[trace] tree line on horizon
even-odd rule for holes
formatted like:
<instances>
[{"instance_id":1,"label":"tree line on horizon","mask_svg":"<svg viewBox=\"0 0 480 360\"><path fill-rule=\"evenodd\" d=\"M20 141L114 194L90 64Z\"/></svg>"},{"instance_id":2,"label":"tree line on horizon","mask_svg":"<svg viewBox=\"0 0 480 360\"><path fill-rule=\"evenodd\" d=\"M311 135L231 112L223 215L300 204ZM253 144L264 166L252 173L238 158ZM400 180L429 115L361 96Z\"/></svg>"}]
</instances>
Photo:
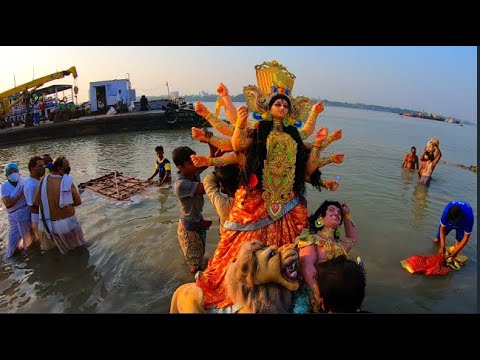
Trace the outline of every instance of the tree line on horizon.
<instances>
[{"instance_id":1,"label":"tree line on horizon","mask_svg":"<svg viewBox=\"0 0 480 360\"><path fill-rule=\"evenodd\" d=\"M334 101L323 99L324 104L327 106L331 106L360 109L395 113L402 115L408 112L414 116L427 113L425 111L421 111L396 107L390 107L378 105L374 105L359 103L353 103ZM206 102L214 102L220 97L215 94L205 94L203 95L187 95L183 96L186 102L191 102L193 103L197 101ZM233 102L245 102L245 98L243 94L240 94L231 96ZM455 122L473 125L477 125L474 123L462 120L451 117ZM167 96L149 96L148 100L164 99L168 97ZM449 117L444 116L440 116L440 118L431 120L444 121ZM319 99L312 98L313 102L317 102ZM139 101L139 97L137 97L137 101Z\"/></svg>"}]
</instances>

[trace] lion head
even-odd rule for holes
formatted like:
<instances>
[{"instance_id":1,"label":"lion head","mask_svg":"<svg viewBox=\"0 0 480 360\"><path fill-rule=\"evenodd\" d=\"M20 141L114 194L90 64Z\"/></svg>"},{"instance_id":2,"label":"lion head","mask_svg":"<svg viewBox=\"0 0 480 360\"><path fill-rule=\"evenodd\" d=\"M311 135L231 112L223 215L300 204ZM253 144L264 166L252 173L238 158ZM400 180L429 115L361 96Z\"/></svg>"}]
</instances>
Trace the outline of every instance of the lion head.
<instances>
[{"instance_id":1,"label":"lion head","mask_svg":"<svg viewBox=\"0 0 480 360\"><path fill-rule=\"evenodd\" d=\"M243 244L236 258L229 266L226 276L226 282L229 296L236 305L241 308L241 312L264 313L286 313L290 307L291 301L291 291L297 290L299 285L295 268L298 254L294 244L285 245L279 248L275 246L267 246L260 241L255 240L250 242Z\"/></svg>"}]
</instances>

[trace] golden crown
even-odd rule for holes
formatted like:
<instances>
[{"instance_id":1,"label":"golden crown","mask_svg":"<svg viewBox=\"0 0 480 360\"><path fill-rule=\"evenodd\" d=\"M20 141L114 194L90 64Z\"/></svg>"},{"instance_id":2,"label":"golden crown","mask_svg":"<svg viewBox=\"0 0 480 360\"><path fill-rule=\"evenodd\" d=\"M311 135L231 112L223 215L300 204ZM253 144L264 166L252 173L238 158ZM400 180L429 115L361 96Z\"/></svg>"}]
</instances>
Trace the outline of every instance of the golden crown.
<instances>
[{"instance_id":1,"label":"golden crown","mask_svg":"<svg viewBox=\"0 0 480 360\"><path fill-rule=\"evenodd\" d=\"M287 70L286 67L274 60L270 62L266 61L259 65L255 65L256 74L258 86L250 85L244 87L244 93L248 109L253 112L254 118L258 120L262 119L269 119L266 115L268 111L268 105L272 97L279 94L283 94L289 98L291 103L288 125L294 125L300 128L308 117L310 107L313 105L311 100L302 96L295 98L292 96L292 92L296 76Z\"/></svg>"},{"instance_id":2,"label":"golden crown","mask_svg":"<svg viewBox=\"0 0 480 360\"><path fill-rule=\"evenodd\" d=\"M257 81L259 88L266 94L274 91L272 86L278 89L283 92L291 93L293 89L294 82L296 77L286 69L286 67L280 64L275 60L271 62L264 62L261 64L255 66Z\"/></svg>"}]
</instances>

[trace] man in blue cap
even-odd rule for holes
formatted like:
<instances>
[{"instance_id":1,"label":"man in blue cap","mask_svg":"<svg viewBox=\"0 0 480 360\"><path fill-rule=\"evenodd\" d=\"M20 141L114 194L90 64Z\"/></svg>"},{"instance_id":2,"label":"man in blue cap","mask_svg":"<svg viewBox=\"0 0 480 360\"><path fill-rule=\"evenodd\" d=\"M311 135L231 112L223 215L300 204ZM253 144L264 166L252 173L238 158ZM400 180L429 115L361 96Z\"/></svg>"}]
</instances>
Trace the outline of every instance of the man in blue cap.
<instances>
[{"instance_id":1,"label":"man in blue cap","mask_svg":"<svg viewBox=\"0 0 480 360\"><path fill-rule=\"evenodd\" d=\"M10 163L5 166L4 171L7 180L1 186L1 196L3 204L5 205L9 222L9 241L6 253L4 257L6 259L10 258L16 250L19 244L21 239L23 239L23 246L25 250L32 241L31 223L30 214L30 209L27 204L23 191L23 186L26 180L20 176L18 166L14 163Z\"/></svg>"}]
</instances>

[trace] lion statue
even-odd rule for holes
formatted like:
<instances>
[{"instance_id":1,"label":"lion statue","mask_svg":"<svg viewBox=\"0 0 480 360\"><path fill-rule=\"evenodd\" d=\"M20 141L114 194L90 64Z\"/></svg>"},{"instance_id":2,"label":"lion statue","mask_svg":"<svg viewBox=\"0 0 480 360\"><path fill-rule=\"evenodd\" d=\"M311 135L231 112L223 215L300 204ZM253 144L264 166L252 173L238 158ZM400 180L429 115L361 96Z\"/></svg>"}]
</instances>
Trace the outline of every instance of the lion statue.
<instances>
[{"instance_id":1,"label":"lion statue","mask_svg":"<svg viewBox=\"0 0 480 360\"><path fill-rule=\"evenodd\" d=\"M299 286L297 278L296 263L298 259L298 252L293 243L281 247L264 245L261 241L255 240L243 244L237 256L230 265L227 271L225 279L229 296L233 301L238 313L287 313L291 304L291 292L297 290ZM174 293L171 302L170 313L202 313L211 312L204 309L203 290L194 283L188 283L180 286Z\"/></svg>"}]
</instances>

